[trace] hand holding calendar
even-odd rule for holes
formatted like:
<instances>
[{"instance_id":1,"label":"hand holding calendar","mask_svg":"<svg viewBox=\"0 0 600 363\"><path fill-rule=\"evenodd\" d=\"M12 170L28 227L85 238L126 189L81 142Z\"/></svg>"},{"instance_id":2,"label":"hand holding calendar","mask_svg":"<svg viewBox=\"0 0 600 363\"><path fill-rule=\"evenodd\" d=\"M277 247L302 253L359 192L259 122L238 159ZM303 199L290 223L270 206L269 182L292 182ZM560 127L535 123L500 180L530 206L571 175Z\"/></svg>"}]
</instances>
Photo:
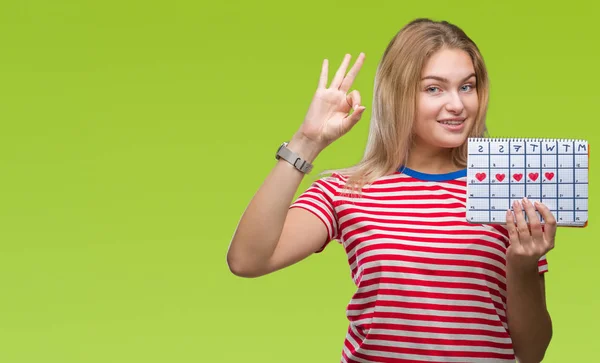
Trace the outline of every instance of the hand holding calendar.
<instances>
[{"instance_id":1,"label":"hand holding calendar","mask_svg":"<svg viewBox=\"0 0 600 363\"><path fill-rule=\"evenodd\" d=\"M555 218L558 226L586 226L588 218L588 174L589 146L587 141L566 139L469 138L468 143L467 188L467 221L474 223L491 223L504 224L506 220L506 210L511 209L514 201L520 201L525 197L532 201L538 201L547 206ZM537 217L543 220L537 211Z\"/></svg>"},{"instance_id":2,"label":"hand holding calendar","mask_svg":"<svg viewBox=\"0 0 600 363\"><path fill-rule=\"evenodd\" d=\"M510 241L507 251L507 262L513 271L537 271L539 259L554 248L556 231L556 220L549 209L545 205L535 202L535 205L527 199L523 199L522 203L515 202L512 206L514 210L514 214L510 211L506 211L506 227L508 231ZM536 206L546 223L543 229L539 220L536 216ZM528 216L530 223L526 222L524 216Z\"/></svg>"}]
</instances>

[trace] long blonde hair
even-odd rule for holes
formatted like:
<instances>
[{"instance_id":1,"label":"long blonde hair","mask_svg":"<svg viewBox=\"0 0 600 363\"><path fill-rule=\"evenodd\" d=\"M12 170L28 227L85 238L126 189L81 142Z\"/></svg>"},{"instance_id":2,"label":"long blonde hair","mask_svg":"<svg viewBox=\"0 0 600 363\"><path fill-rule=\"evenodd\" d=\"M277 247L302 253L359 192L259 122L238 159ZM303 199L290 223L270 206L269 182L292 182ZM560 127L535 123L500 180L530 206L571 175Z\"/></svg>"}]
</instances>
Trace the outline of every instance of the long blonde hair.
<instances>
[{"instance_id":1,"label":"long blonde hair","mask_svg":"<svg viewBox=\"0 0 600 363\"><path fill-rule=\"evenodd\" d=\"M422 69L431 55L443 48L460 49L469 54L473 63L477 80L476 87L479 103L479 108L469 137L482 137L486 130L485 122L489 93L489 82L486 68L480 52L475 43L457 26L445 21L436 21L420 18L409 23L398 32L386 48L376 73L369 133L365 152L361 161L355 165L346 169L329 170L324 173L337 173L348 176L346 187L355 191L383 176L391 174L406 162L412 142L413 128L417 112L417 99ZM467 159L467 143L452 150L452 161L459 166L465 166Z\"/></svg>"}]
</instances>

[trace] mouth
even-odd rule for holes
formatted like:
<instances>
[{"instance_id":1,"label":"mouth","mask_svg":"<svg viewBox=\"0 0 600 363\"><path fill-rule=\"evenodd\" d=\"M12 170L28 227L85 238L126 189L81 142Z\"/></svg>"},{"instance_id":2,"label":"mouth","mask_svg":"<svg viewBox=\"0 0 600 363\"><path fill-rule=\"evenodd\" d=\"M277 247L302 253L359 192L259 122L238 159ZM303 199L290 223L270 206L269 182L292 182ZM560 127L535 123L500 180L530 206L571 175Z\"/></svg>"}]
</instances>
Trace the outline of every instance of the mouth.
<instances>
[{"instance_id":1,"label":"mouth","mask_svg":"<svg viewBox=\"0 0 600 363\"><path fill-rule=\"evenodd\" d=\"M464 126L466 118L449 118L436 121L440 124L445 128L453 131L457 131L461 130Z\"/></svg>"}]
</instances>

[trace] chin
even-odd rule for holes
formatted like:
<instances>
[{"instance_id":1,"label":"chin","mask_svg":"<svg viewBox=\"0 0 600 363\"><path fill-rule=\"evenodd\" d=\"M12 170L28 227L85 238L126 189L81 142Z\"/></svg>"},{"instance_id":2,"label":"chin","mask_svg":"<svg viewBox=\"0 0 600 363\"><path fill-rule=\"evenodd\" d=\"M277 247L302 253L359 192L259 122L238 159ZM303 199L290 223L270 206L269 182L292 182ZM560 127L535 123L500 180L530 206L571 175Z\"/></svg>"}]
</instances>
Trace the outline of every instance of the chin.
<instances>
[{"instance_id":1,"label":"chin","mask_svg":"<svg viewBox=\"0 0 600 363\"><path fill-rule=\"evenodd\" d=\"M467 135L451 135L453 136L443 135L445 136L436 138L434 144L442 148L446 148L450 149L459 147L463 145L465 143L467 139Z\"/></svg>"},{"instance_id":2,"label":"chin","mask_svg":"<svg viewBox=\"0 0 600 363\"><path fill-rule=\"evenodd\" d=\"M456 148L461 146L465 143L466 139L465 140L464 138L459 141L455 142L450 142L450 141L445 144L444 147L449 148Z\"/></svg>"}]
</instances>

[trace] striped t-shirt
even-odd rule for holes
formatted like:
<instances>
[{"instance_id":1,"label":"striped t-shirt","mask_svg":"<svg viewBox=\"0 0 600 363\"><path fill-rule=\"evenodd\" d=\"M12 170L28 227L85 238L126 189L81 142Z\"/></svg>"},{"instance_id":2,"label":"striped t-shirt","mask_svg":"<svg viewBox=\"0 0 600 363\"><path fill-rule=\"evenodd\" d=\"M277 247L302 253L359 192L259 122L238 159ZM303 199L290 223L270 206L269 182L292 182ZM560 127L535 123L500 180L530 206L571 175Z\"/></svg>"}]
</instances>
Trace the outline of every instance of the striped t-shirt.
<instances>
[{"instance_id":1,"label":"striped t-shirt","mask_svg":"<svg viewBox=\"0 0 600 363\"><path fill-rule=\"evenodd\" d=\"M345 249L352 278L358 288L346 309L349 324L342 351L341 362L515 362L515 357L506 318L506 249L509 242L507 230L501 225L470 224L466 220L466 169L448 174L426 174L406 168L381 178L364 188L360 197L350 196L342 188L347 178L338 174L319 179L295 200L290 208L303 208L315 214L325 225L328 231L328 239L319 252L332 240L338 240ZM547 271L547 262L544 256L538 263L540 274Z\"/></svg>"}]
</instances>

